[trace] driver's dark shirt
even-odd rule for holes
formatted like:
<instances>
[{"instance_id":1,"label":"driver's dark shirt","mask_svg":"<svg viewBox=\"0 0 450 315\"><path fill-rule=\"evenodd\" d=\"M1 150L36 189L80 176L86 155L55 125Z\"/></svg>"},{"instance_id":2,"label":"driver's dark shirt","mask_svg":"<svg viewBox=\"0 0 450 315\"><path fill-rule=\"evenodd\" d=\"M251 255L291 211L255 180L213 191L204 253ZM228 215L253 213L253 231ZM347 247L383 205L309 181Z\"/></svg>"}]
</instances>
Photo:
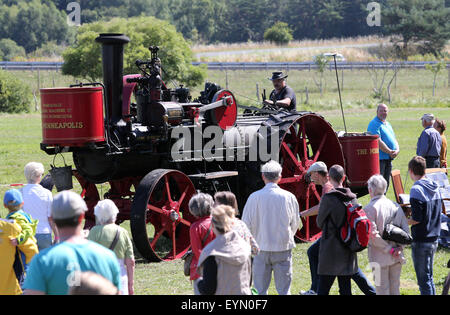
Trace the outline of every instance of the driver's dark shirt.
<instances>
[{"instance_id":1,"label":"driver's dark shirt","mask_svg":"<svg viewBox=\"0 0 450 315\"><path fill-rule=\"evenodd\" d=\"M286 86L278 93L277 94L276 90L273 90L270 96L270 101L271 99L274 103L277 101L279 101L287 98L291 99L291 104L285 109L289 110L287 111L296 110L296 96L294 90L288 86Z\"/></svg>"}]
</instances>

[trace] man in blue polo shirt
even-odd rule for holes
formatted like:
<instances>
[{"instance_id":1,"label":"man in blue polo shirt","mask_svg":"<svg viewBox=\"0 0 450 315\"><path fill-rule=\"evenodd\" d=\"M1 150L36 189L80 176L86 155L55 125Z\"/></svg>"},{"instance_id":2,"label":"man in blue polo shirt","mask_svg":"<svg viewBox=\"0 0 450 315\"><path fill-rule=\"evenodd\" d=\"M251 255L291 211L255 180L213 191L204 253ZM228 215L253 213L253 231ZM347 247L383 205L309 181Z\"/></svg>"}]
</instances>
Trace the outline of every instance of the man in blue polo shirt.
<instances>
[{"instance_id":1,"label":"man in blue polo shirt","mask_svg":"<svg viewBox=\"0 0 450 315\"><path fill-rule=\"evenodd\" d=\"M388 106L384 104L380 104L377 109L377 116L369 123L367 131L371 134L380 136L379 141L379 146L380 150L379 154L380 162L380 173L385 179L387 183L386 192L389 187L390 177L392 169L392 160L396 158L400 151L399 145L392 127L390 123L386 120L388 115Z\"/></svg>"}]
</instances>

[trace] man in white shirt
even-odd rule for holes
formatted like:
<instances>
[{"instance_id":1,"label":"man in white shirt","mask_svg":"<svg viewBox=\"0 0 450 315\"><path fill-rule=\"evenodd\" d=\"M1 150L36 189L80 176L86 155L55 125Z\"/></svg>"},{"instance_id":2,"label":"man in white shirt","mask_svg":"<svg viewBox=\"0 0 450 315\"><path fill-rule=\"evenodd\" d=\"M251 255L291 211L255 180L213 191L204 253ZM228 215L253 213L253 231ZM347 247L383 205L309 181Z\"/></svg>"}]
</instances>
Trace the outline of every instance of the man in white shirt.
<instances>
[{"instance_id":1,"label":"man in white shirt","mask_svg":"<svg viewBox=\"0 0 450 315\"><path fill-rule=\"evenodd\" d=\"M57 231L52 222L51 217L51 208L53 197L51 192L40 185L39 184L42 178L44 171L44 167L41 163L31 162L24 167L24 173L28 184L21 189L24 202L23 210L35 219L39 220L36 231L36 238L39 250L40 251L51 246L52 244L52 229L55 234L55 238L57 238Z\"/></svg>"},{"instance_id":2,"label":"man in white shirt","mask_svg":"<svg viewBox=\"0 0 450 315\"><path fill-rule=\"evenodd\" d=\"M264 188L251 194L244 208L242 219L247 225L259 246L261 251L254 259L253 266L253 277L255 287L261 295L266 295L270 284L273 270L276 289L280 295L286 295L290 294L290 288L292 280L292 250L295 246L294 235L301 226L301 222L299 212L299 206L296 197L291 193L282 189L277 185L281 178L282 168L280 164L274 161L270 161L262 166L262 178L266 185Z\"/></svg>"}]
</instances>

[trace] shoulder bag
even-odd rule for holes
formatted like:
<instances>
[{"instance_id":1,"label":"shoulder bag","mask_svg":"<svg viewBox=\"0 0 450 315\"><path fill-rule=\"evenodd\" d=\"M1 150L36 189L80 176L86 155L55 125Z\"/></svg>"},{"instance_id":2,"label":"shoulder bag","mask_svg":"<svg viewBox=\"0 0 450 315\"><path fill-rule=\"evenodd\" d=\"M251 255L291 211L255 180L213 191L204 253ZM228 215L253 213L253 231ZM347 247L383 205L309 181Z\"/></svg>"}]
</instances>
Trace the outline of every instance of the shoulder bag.
<instances>
[{"instance_id":1,"label":"shoulder bag","mask_svg":"<svg viewBox=\"0 0 450 315\"><path fill-rule=\"evenodd\" d=\"M385 224L384 229L382 236L382 239L389 241L395 242L395 243L403 245L408 245L412 243L412 236L406 231L405 231L400 227L396 225L392 224L399 208L397 208L397 209L394 213L393 217L389 218L391 219L386 222L390 222Z\"/></svg>"}]
</instances>

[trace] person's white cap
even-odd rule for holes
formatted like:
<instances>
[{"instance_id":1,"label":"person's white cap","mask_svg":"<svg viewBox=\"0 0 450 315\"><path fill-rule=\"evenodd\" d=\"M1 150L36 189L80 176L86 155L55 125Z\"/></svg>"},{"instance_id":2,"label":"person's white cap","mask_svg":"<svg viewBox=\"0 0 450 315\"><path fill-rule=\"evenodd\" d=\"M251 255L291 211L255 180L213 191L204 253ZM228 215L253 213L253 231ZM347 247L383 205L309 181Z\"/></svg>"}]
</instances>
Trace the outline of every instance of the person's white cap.
<instances>
[{"instance_id":1,"label":"person's white cap","mask_svg":"<svg viewBox=\"0 0 450 315\"><path fill-rule=\"evenodd\" d=\"M429 113L425 114L424 114L421 119L422 120L431 121L435 120L435 116L433 114Z\"/></svg>"},{"instance_id":2,"label":"person's white cap","mask_svg":"<svg viewBox=\"0 0 450 315\"><path fill-rule=\"evenodd\" d=\"M68 219L73 218L82 214L87 210L87 206L85 202L80 195L74 192L70 191L64 191L59 193L54 197L51 208L51 214L53 219L60 220Z\"/></svg>"},{"instance_id":3,"label":"person's white cap","mask_svg":"<svg viewBox=\"0 0 450 315\"><path fill-rule=\"evenodd\" d=\"M311 165L307 172L309 174L314 171L318 172L320 171L324 172L328 172L328 170L326 164L324 162L318 161L320 162L315 162L315 163Z\"/></svg>"}]
</instances>

